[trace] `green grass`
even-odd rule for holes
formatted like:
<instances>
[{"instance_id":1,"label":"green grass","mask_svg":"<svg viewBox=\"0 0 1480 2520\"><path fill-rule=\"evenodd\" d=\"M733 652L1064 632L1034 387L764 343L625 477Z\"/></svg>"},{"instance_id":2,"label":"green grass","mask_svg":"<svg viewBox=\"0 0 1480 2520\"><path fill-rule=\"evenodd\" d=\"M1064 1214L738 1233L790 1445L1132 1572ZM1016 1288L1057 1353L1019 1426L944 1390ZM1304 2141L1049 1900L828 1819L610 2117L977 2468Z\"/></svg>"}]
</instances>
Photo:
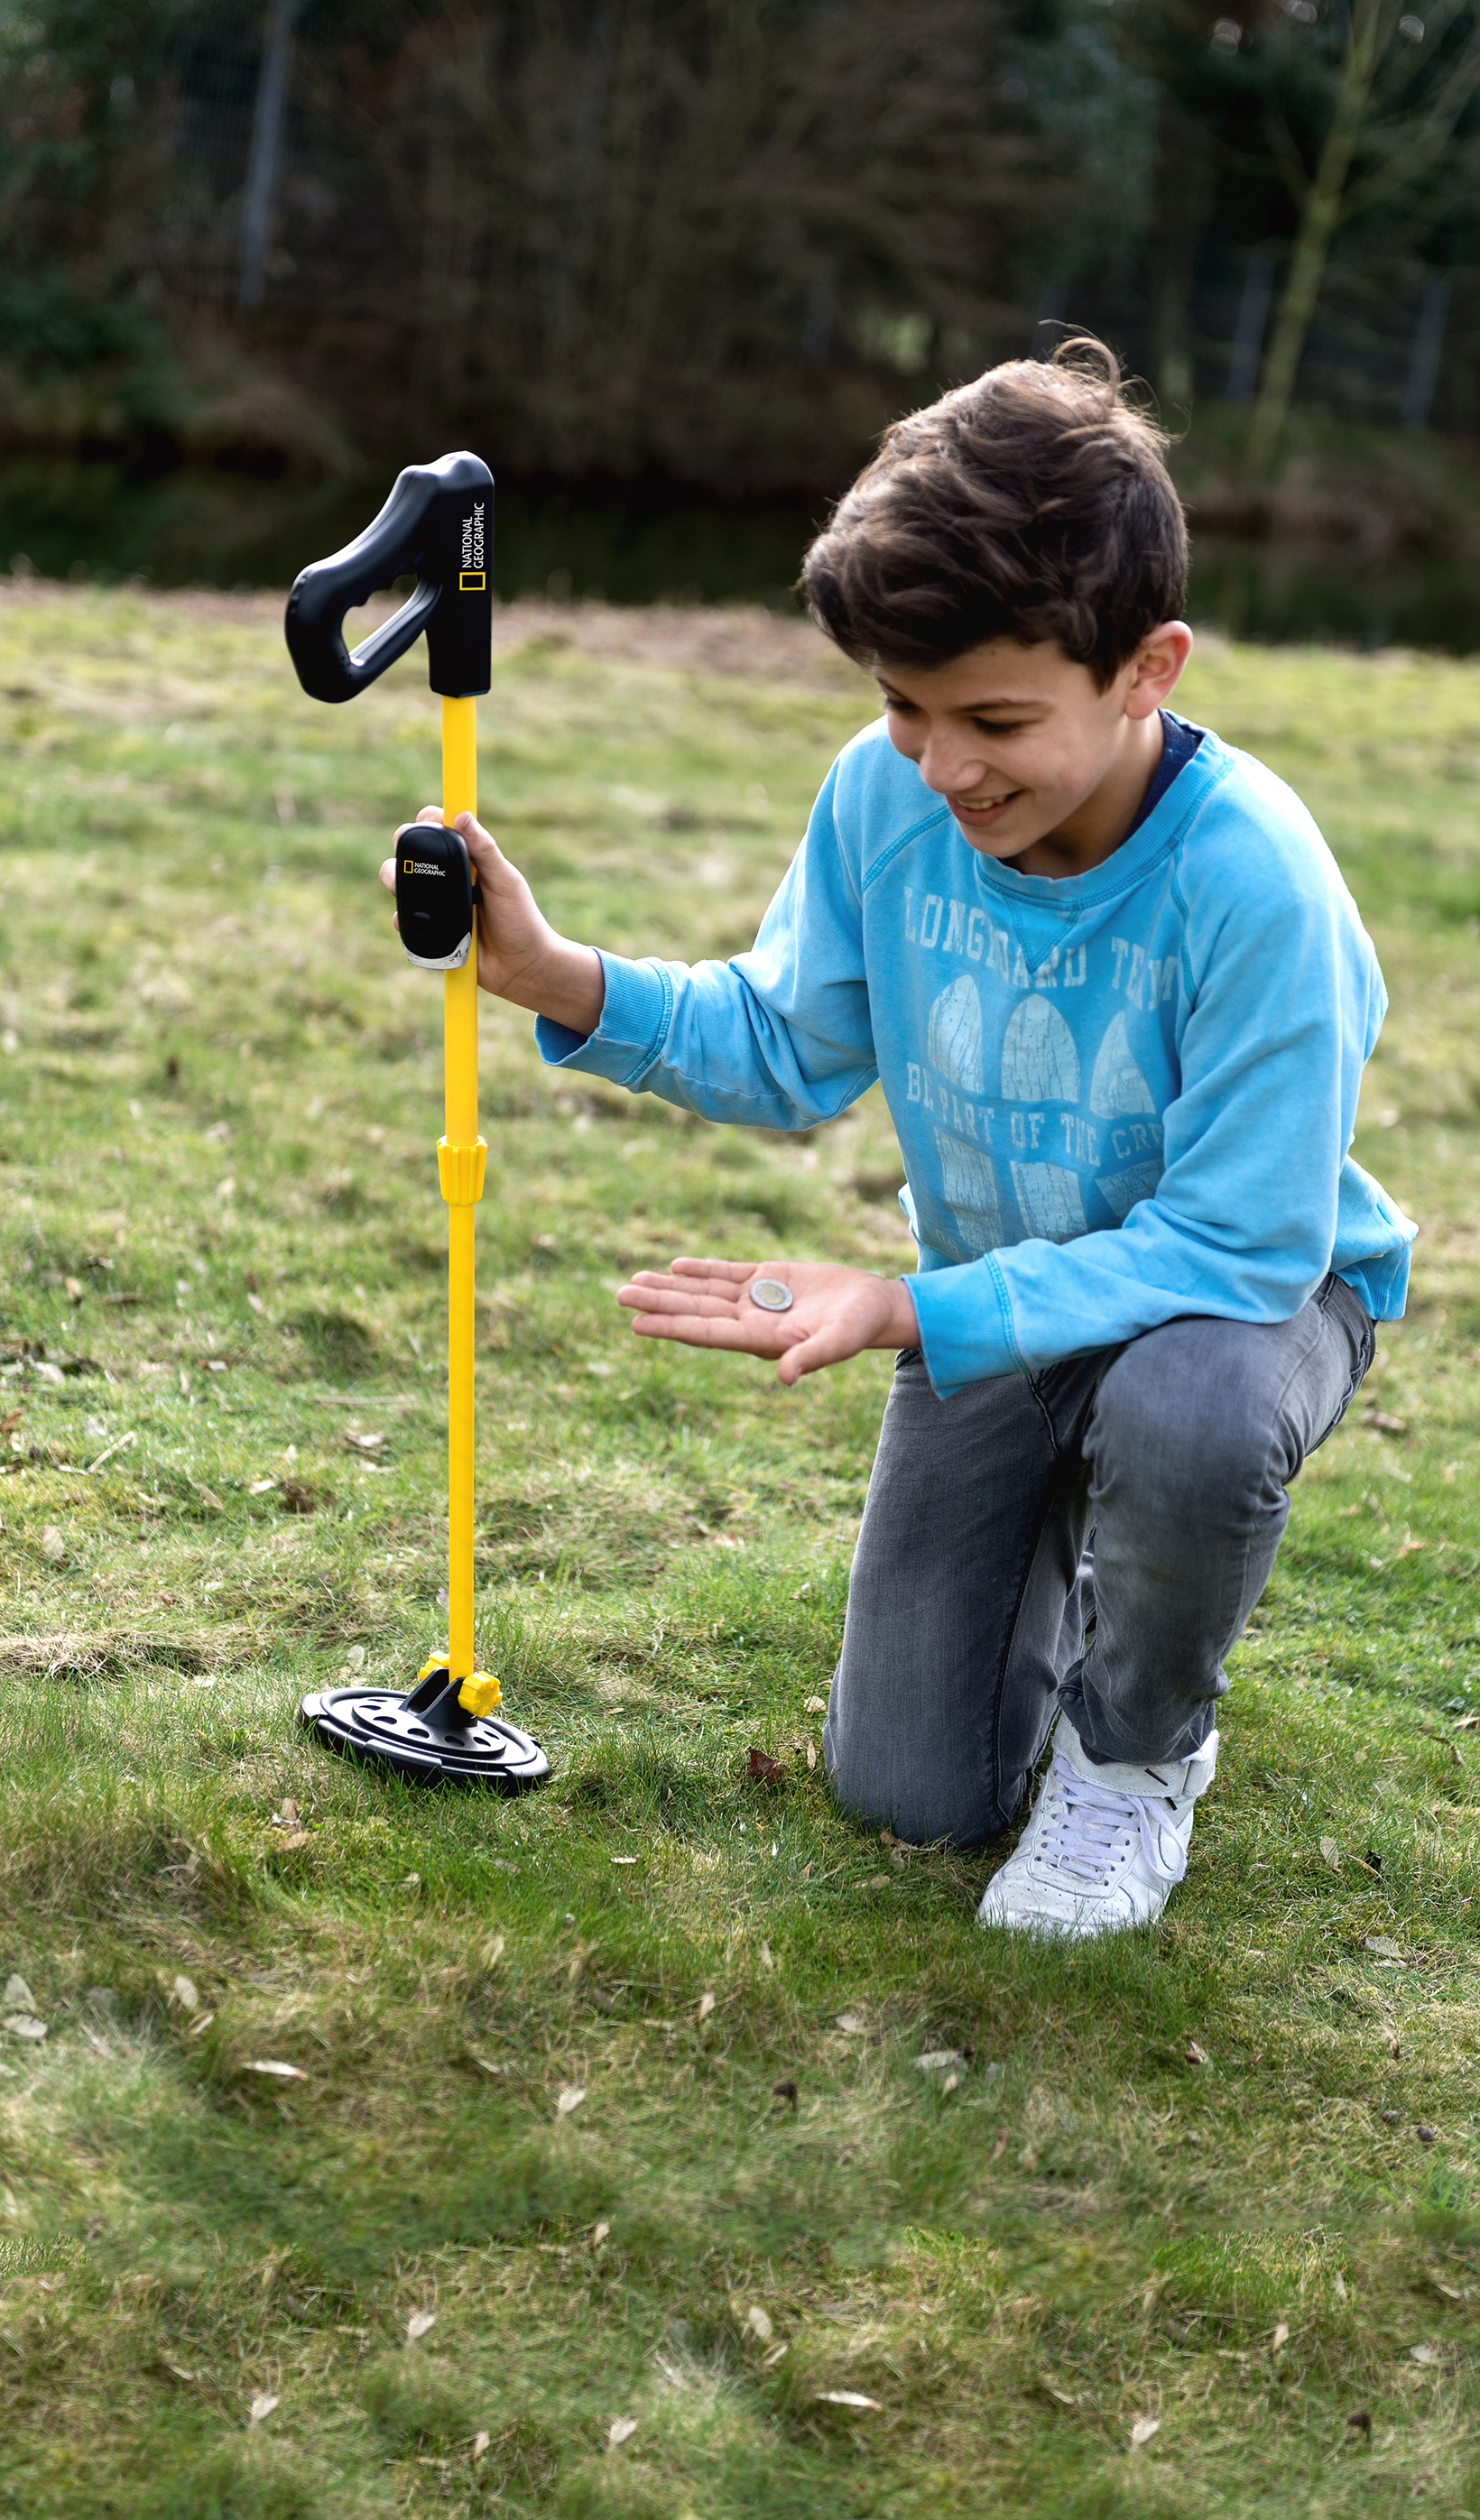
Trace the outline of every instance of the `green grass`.
<instances>
[{"instance_id":1,"label":"green grass","mask_svg":"<svg viewBox=\"0 0 1480 2520\"><path fill-rule=\"evenodd\" d=\"M1425 1223L1410 1321L1386 1332L1366 1407L1299 1481L1286 1550L1234 1668L1218 1791L1201 1809L1188 1877L1155 1939L1045 1956L978 1935L971 1911L996 1856L907 1851L848 1824L810 1767L888 1362L871 1357L785 1395L764 1368L634 1343L610 1299L621 1272L684 1246L908 1265L879 1098L810 1141L743 1137L540 1070L524 1018L487 1009L482 1101L492 1152L480 1225L479 1609L483 1649L556 1764L549 1791L515 1803L423 1795L332 1760L297 1729L299 1693L353 1667L402 1684L438 1636L443 1522L438 989L400 960L371 876L384 831L435 789L435 718L415 663L342 712L298 697L269 606L32 589L0 600L0 1376L1 1974L22 1976L48 2040L0 2035L0 2511L167 2520L364 2520L394 2512L768 2520L883 2516L1480 2512L1475 1922L1479 1535L1480 669L1406 658L1215 652L1196 663L1188 703L1289 774L1324 822L1377 936L1395 996L1357 1148ZM738 639L724 674L683 623L626 631L596 615L503 648L482 720L484 810L567 928L640 950L720 952L746 941L826 762L869 703L796 630ZM752 1742L785 1762L783 1785L747 1780ZM956 2087L912 2060L960 2048Z\"/></svg>"}]
</instances>

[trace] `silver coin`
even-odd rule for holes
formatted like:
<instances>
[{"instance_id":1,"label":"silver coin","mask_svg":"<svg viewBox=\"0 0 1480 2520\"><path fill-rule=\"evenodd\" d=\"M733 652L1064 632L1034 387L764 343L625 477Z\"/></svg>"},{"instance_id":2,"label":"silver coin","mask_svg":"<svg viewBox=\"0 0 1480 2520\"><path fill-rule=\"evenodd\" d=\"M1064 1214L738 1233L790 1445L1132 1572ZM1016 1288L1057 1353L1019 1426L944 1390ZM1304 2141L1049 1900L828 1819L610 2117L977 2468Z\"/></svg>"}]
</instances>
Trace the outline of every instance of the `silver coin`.
<instances>
[{"instance_id":1,"label":"silver coin","mask_svg":"<svg viewBox=\"0 0 1480 2520\"><path fill-rule=\"evenodd\" d=\"M792 1291L782 1282L768 1278L760 1278L751 1282L749 1292L751 1301L762 1310L779 1313L791 1308L794 1300Z\"/></svg>"}]
</instances>

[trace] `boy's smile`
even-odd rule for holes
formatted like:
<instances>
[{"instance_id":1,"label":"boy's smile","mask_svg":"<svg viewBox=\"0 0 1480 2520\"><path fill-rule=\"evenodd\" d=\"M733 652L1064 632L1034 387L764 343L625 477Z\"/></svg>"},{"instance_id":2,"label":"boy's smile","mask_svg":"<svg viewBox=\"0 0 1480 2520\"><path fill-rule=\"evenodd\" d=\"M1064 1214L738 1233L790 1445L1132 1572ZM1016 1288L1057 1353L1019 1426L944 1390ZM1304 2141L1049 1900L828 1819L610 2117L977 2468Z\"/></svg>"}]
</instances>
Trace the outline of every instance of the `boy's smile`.
<instances>
[{"instance_id":1,"label":"boy's smile","mask_svg":"<svg viewBox=\"0 0 1480 2520\"><path fill-rule=\"evenodd\" d=\"M890 739L901 753L917 762L928 787L945 796L964 835L973 847L1023 874L1060 878L1084 873L1110 855L1126 835L1161 755L1159 710L1176 686L1192 647L1188 625L1169 621L1151 632L1104 690L1053 641L1027 646L1007 638L983 643L932 669L879 664L875 670L884 697Z\"/></svg>"}]
</instances>

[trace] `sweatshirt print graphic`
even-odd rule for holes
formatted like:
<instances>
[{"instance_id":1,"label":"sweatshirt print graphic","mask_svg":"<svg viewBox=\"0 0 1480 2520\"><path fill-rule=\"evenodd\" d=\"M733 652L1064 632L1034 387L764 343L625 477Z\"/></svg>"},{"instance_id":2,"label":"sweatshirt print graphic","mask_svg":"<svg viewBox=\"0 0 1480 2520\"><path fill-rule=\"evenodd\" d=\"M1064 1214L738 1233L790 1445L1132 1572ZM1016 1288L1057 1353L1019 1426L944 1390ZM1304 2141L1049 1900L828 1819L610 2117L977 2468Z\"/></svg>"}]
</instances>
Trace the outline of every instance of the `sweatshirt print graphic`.
<instances>
[{"instance_id":1,"label":"sweatshirt print graphic","mask_svg":"<svg viewBox=\"0 0 1480 2520\"><path fill-rule=\"evenodd\" d=\"M1145 820L1103 864L1075 878L1026 878L977 852L878 724L853 741L828 775L800 848L747 955L692 967L603 956L607 989L600 1028L587 1040L541 1019L542 1054L727 1122L795 1129L834 1117L879 1077L900 1141L920 1265L911 1284L931 1380L943 1395L992 1372L1034 1369L1192 1313L1260 1322L1290 1318L1333 1267L1379 1319L1401 1313L1413 1227L1350 1154L1360 1084L1387 1005L1376 959L1335 864L1304 806L1269 770L1207 734Z\"/></svg>"},{"instance_id":2,"label":"sweatshirt print graphic","mask_svg":"<svg viewBox=\"0 0 1480 2520\"><path fill-rule=\"evenodd\" d=\"M937 1163L920 1165L910 1202L917 1233L932 1252L963 1261L1035 1236L1061 1244L1093 1229L1121 1224L1139 1200L1152 1196L1163 1170L1162 1111L1175 1091L1175 1021L1162 1012L1174 1002L1179 964L1174 933L1154 938L1166 952L1115 933L1116 904L1051 942L1026 920L999 922L977 904L904 884L897 908L905 961L916 965L921 998L937 976L955 970L919 1010L915 1032L925 1056L905 1060L905 1097L927 1122ZM1173 929L1176 912L1162 901L1150 928Z\"/></svg>"}]
</instances>

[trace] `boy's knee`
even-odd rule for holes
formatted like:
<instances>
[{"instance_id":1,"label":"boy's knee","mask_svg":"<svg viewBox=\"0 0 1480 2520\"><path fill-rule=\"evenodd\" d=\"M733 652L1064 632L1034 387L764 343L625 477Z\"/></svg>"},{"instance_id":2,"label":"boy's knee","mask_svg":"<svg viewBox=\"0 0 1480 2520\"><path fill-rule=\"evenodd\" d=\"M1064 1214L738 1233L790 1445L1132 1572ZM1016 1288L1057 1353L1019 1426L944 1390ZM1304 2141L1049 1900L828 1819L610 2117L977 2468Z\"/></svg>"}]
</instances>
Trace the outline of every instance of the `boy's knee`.
<instances>
[{"instance_id":1,"label":"boy's knee","mask_svg":"<svg viewBox=\"0 0 1480 2520\"><path fill-rule=\"evenodd\" d=\"M1238 1368L1235 1341L1222 1358L1186 1342L1168 1342L1159 1354L1151 1354L1157 1333L1127 1348L1103 1376L1085 1444L1097 1493L1130 1489L1147 1512L1161 1508L1189 1522L1259 1515L1281 1506L1284 1485L1299 1463L1285 1461L1268 1393ZM1169 1352L1176 1344L1186 1347L1184 1358Z\"/></svg>"},{"instance_id":2,"label":"boy's knee","mask_svg":"<svg viewBox=\"0 0 1480 2520\"><path fill-rule=\"evenodd\" d=\"M834 1725L830 1716L824 1736L824 1766L841 1811L862 1823L885 1827L906 1844L973 1846L997 1836L1009 1824L1026 1789L1027 1774L1014 1781L1008 1801L994 1794L966 1761L945 1762L919 1754L925 1745L900 1740L886 1753L879 1743L851 1738L847 1727Z\"/></svg>"}]
</instances>

